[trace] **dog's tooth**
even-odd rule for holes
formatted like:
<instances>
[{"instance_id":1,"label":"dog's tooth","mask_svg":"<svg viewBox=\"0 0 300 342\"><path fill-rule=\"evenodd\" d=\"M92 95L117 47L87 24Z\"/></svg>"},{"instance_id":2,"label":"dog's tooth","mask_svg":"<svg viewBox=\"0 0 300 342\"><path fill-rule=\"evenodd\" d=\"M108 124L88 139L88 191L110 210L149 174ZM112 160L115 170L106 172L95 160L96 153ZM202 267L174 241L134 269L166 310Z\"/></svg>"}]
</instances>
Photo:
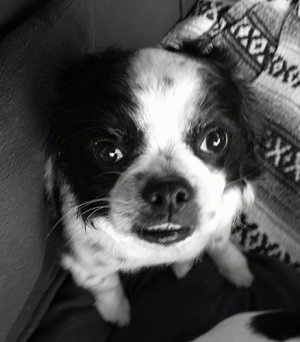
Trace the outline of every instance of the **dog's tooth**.
<instances>
[{"instance_id":1,"label":"dog's tooth","mask_svg":"<svg viewBox=\"0 0 300 342\"><path fill-rule=\"evenodd\" d=\"M180 230L182 227L179 225L174 225L172 224L168 226L168 230Z\"/></svg>"},{"instance_id":2,"label":"dog's tooth","mask_svg":"<svg viewBox=\"0 0 300 342\"><path fill-rule=\"evenodd\" d=\"M174 231L178 230L178 231L183 227L177 224L163 223L165 224L157 225L150 226L146 228L145 229L145 230L152 231Z\"/></svg>"},{"instance_id":3,"label":"dog's tooth","mask_svg":"<svg viewBox=\"0 0 300 342\"><path fill-rule=\"evenodd\" d=\"M176 232L171 236L159 239L160 243L163 243L177 240L178 238L178 233Z\"/></svg>"}]
</instances>

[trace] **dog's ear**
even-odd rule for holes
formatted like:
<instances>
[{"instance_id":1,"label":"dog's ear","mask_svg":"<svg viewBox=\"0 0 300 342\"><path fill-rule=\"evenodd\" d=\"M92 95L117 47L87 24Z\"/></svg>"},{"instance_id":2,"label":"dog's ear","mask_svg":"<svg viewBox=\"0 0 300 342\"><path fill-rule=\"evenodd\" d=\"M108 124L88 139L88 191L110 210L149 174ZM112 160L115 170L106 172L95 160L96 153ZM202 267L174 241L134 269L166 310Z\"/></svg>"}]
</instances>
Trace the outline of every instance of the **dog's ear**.
<instances>
[{"instance_id":1,"label":"dog's ear","mask_svg":"<svg viewBox=\"0 0 300 342\"><path fill-rule=\"evenodd\" d=\"M240 101L240 110L243 127L247 141L247 153L243 157L241 175L247 180L252 180L258 177L262 170L264 154L265 154L265 129L258 103L256 100L255 89L249 85L240 80L235 80L236 84L238 85Z\"/></svg>"},{"instance_id":2,"label":"dog's ear","mask_svg":"<svg viewBox=\"0 0 300 342\"><path fill-rule=\"evenodd\" d=\"M74 92L77 82L82 78L85 73L95 62L96 56L92 55L88 55L79 60L62 64L56 71L54 89L54 97L50 112L50 115L48 119L48 135L45 143L47 152L54 160L61 159L64 153L63 148L67 143L67 139L66 128L67 124L70 120L70 114L68 110L69 105L77 101L77 98L74 98Z\"/></svg>"},{"instance_id":3,"label":"dog's ear","mask_svg":"<svg viewBox=\"0 0 300 342\"><path fill-rule=\"evenodd\" d=\"M57 71L54 91L55 95L49 120L49 134L46 144L51 155L56 154L59 158L64 152L62 147L68 145L68 136L67 131L71 124L73 129L75 124L80 124L76 118L76 111L82 103L89 105L90 100L97 95L97 88L108 94L113 85L116 78L119 82L126 78L126 69L124 64L127 63L129 56L134 52L130 51L124 51L114 46L96 54L89 54L82 57L77 61L62 65Z\"/></svg>"},{"instance_id":4,"label":"dog's ear","mask_svg":"<svg viewBox=\"0 0 300 342\"><path fill-rule=\"evenodd\" d=\"M107 71L111 72L112 67L117 71L115 72L122 70L124 65L127 61L128 57L135 52L131 50L122 50L117 47L113 46L106 49L101 52L93 54L88 54L79 59L79 61L65 64L61 68L57 70L56 77L56 90L59 94L62 90L66 94L70 93L63 90L69 89L75 86L80 82L84 81L91 75L96 76L101 72L101 77L104 81L107 77Z\"/></svg>"},{"instance_id":5,"label":"dog's ear","mask_svg":"<svg viewBox=\"0 0 300 342\"><path fill-rule=\"evenodd\" d=\"M212 60L216 62L220 62L224 60L226 56L224 49L219 46L214 45L211 41L211 38L205 35L200 38L196 39L187 39L183 40L175 46L171 45L165 45L164 48L170 52L181 53L188 55L188 56L196 59L199 58L204 58Z\"/></svg>"}]
</instances>

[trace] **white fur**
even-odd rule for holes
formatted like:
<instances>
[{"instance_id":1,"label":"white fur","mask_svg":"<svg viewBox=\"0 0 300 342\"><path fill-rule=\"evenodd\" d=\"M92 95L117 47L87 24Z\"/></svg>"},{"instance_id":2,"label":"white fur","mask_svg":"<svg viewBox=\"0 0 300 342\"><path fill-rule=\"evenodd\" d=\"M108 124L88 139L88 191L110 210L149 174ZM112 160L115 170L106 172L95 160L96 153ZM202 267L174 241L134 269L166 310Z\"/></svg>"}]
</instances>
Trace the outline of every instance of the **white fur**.
<instances>
[{"instance_id":1,"label":"white fur","mask_svg":"<svg viewBox=\"0 0 300 342\"><path fill-rule=\"evenodd\" d=\"M229 241L231 226L236 214L241 210L243 199L250 200L250 190L245 190L243 195L238 187L226 188L226 176L222 171L214 170L194 155L183 139L190 125L204 90L196 71L205 67L197 62L179 55L155 49L146 49L137 54L132 67L133 76L132 87L139 102L139 113L132 118L144 133L147 143L144 152L119 178L110 194L111 211L108 218L100 217L92 219L93 228L84 225L81 217L77 215L77 204L66 182L62 197L63 205L62 210L65 231L73 253L64 256L63 265L70 270L79 285L89 290L94 294L99 312L109 321L123 325L129 323L129 306L118 277L117 271L133 271L145 266L164 264L174 264L175 273L180 277L184 276L191 268L193 260L207 249L224 275L236 285L245 286L250 285L252 277L244 257ZM139 186L136 175L145 173L155 176L166 176L175 173L187 178L195 192L196 201L200 208L194 233L183 241L166 246L143 241L131 232L132 225L137 216L140 203L138 197Z\"/></svg>"},{"instance_id":2,"label":"white fur","mask_svg":"<svg viewBox=\"0 0 300 342\"><path fill-rule=\"evenodd\" d=\"M182 140L182 134L186 129L194 110L196 103L201 97L203 93L197 72L201 65L195 61L188 60L184 57L177 54L173 54L171 59L169 52L156 49L144 49L139 52L133 63L133 71L135 76L133 87L136 83L139 87L136 93L141 106L140 115L132 117L144 132L146 127L147 140L152 148L165 148L173 141L177 142ZM169 79L173 82L173 86L167 86L163 79Z\"/></svg>"}]
</instances>

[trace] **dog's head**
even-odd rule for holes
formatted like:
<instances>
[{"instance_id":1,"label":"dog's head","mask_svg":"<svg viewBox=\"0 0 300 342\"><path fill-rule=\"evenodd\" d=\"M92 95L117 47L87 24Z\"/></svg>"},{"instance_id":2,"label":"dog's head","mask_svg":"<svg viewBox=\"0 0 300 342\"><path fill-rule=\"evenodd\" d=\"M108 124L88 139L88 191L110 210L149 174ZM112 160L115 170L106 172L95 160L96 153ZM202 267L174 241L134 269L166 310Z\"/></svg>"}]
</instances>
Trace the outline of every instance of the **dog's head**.
<instances>
[{"instance_id":1,"label":"dog's head","mask_svg":"<svg viewBox=\"0 0 300 342\"><path fill-rule=\"evenodd\" d=\"M201 240L205 244L211 233L231 223L241 206L249 182L257 172L255 141L247 106L247 88L235 81L228 69L223 63L204 56L195 57L183 52L174 52L156 48L129 52L110 50L100 55L88 57L83 63L68 70L60 80L58 107L53 119L50 137L50 149L55 166L61 171L76 200L80 215L86 224L97 230L105 230L122 241L122 237L150 249L170 249Z\"/></svg>"}]
</instances>

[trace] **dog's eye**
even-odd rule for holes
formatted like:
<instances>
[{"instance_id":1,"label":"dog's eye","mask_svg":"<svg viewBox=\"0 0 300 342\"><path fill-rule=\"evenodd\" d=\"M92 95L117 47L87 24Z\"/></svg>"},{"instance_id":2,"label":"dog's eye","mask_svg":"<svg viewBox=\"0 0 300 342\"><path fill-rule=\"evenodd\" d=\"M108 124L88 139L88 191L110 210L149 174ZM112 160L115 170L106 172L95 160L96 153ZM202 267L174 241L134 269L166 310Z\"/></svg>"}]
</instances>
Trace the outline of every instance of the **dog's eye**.
<instances>
[{"instance_id":1,"label":"dog's eye","mask_svg":"<svg viewBox=\"0 0 300 342\"><path fill-rule=\"evenodd\" d=\"M200 147L200 151L210 154L217 154L224 151L228 145L229 138L227 133L223 128L217 127L208 131Z\"/></svg>"},{"instance_id":2,"label":"dog's eye","mask_svg":"<svg viewBox=\"0 0 300 342\"><path fill-rule=\"evenodd\" d=\"M92 149L94 157L98 163L99 163L104 166L111 166L118 163L123 157L123 153L119 147L113 142L109 140L101 140L94 143Z\"/></svg>"}]
</instances>

